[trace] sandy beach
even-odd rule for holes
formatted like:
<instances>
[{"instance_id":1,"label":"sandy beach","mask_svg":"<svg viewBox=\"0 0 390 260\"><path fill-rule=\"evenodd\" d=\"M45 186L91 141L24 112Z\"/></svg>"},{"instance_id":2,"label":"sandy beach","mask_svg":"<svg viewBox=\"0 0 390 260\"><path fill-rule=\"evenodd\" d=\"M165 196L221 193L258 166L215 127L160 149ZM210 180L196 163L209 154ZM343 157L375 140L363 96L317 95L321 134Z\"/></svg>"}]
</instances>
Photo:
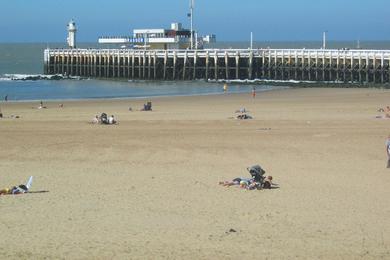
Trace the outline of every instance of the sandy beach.
<instances>
[{"instance_id":1,"label":"sandy beach","mask_svg":"<svg viewBox=\"0 0 390 260\"><path fill-rule=\"evenodd\" d=\"M32 191L49 191L45 193L0 196L0 259L268 259L390 259L390 169L386 169L385 141L390 131L390 120L376 118L378 108L390 105L390 90L376 89L314 89L307 88L259 92L254 100L250 93L207 96L152 98L153 112L137 111L147 99L44 102L48 109L36 109L38 102L1 102L0 106L5 118L0 119L0 189L25 182L30 175L34 176ZM280 187L276 189L248 191L233 187L228 188L218 185L219 181L250 176L245 167L260 164ZM120 124L112 126L89 124L93 117L103 112L115 115ZM244 106L255 119L249 120L236 120L234 111ZM16 114L21 118L10 118Z\"/></svg>"}]
</instances>

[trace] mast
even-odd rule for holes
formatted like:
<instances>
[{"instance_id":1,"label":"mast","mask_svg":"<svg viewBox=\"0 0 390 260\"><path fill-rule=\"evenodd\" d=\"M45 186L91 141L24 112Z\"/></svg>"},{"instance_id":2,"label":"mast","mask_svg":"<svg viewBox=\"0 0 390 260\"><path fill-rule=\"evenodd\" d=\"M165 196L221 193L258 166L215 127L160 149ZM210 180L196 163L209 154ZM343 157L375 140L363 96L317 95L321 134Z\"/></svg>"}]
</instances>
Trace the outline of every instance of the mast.
<instances>
[{"instance_id":1,"label":"mast","mask_svg":"<svg viewBox=\"0 0 390 260\"><path fill-rule=\"evenodd\" d=\"M191 29L190 49L193 49L194 48L194 44L193 27L193 18L194 4L194 0L190 0L190 28L191 26L190 31Z\"/></svg>"},{"instance_id":2,"label":"mast","mask_svg":"<svg viewBox=\"0 0 390 260\"><path fill-rule=\"evenodd\" d=\"M321 48L326 49L326 35L327 31L324 31L323 34L323 47Z\"/></svg>"}]
</instances>

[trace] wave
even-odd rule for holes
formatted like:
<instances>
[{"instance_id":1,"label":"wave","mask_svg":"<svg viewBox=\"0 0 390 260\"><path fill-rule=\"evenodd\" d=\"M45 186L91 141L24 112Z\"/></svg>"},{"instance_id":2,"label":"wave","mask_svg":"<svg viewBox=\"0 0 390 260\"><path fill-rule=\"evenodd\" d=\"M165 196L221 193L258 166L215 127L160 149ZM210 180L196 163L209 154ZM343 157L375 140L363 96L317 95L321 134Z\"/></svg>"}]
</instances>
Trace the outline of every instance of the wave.
<instances>
[{"instance_id":1,"label":"wave","mask_svg":"<svg viewBox=\"0 0 390 260\"><path fill-rule=\"evenodd\" d=\"M342 84L346 82L338 81L314 81L294 80L280 80L260 79L255 79L251 80L247 79L235 79L229 80L221 79L219 80L208 80L211 82L215 81L213 82L232 83L245 83L249 84L262 83L282 83L301 84L303 83L308 84L317 84L321 83L326 84Z\"/></svg>"},{"instance_id":2,"label":"wave","mask_svg":"<svg viewBox=\"0 0 390 260\"><path fill-rule=\"evenodd\" d=\"M67 76L60 74L47 75L41 74L5 74L0 77L0 81L28 81L47 80L62 80L66 79L75 80L80 80L85 79L78 76Z\"/></svg>"}]
</instances>

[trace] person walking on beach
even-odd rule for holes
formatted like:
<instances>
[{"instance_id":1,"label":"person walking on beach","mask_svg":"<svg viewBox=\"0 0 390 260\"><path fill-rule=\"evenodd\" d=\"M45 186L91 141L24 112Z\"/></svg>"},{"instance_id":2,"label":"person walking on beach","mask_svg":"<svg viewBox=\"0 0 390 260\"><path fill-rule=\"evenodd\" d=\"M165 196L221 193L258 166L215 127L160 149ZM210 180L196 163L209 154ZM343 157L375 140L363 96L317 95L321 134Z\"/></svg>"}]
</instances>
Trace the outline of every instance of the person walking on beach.
<instances>
[{"instance_id":1,"label":"person walking on beach","mask_svg":"<svg viewBox=\"0 0 390 260\"><path fill-rule=\"evenodd\" d=\"M223 91L226 92L227 92L228 87L226 83L223 85Z\"/></svg>"},{"instance_id":2,"label":"person walking on beach","mask_svg":"<svg viewBox=\"0 0 390 260\"><path fill-rule=\"evenodd\" d=\"M4 99L7 103L8 99L8 95L7 94L4 98Z\"/></svg>"},{"instance_id":3,"label":"person walking on beach","mask_svg":"<svg viewBox=\"0 0 390 260\"><path fill-rule=\"evenodd\" d=\"M254 86L252 89L252 97L255 98L256 96L256 90Z\"/></svg>"},{"instance_id":4,"label":"person walking on beach","mask_svg":"<svg viewBox=\"0 0 390 260\"><path fill-rule=\"evenodd\" d=\"M385 143L386 147L386 151L388 159L387 162L387 168L390 168L390 135L389 135Z\"/></svg>"}]
</instances>

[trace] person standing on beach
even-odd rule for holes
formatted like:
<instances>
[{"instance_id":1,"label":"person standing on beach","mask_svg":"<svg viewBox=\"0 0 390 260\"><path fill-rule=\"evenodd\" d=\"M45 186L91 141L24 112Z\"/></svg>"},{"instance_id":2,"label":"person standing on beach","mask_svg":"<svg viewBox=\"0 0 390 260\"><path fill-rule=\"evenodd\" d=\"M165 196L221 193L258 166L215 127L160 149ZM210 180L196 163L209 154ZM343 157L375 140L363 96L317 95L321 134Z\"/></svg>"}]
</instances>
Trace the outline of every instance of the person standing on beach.
<instances>
[{"instance_id":1,"label":"person standing on beach","mask_svg":"<svg viewBox=\"0 0 390 260\"><path fill-rule=\"evenodd\" d=\"M256 89L254 86L252 89L252 97L255 98L256 96Z\"/></svg>"},{"instance_id":2,"label":"person standing on beach","mask_svg":"<svg viewBox=\"0 0 390 260\"><path fill-rule=\"evenodd\" d=\"M385 143L386 147L386 151L388 159L387 164L387 168L390 168L390 135L389 135Z\"/></svg>"},{"instance_id":3,"label":"person standing on beach","mask_svg":"<svg viewBox=\"0 0 390 260\"><path fill-rule=\"evenodd\" d=\"M8 99L8 95L7 94L4 98L4 99L7 103Z\"/></svg>"},{"instance_id":4,"label":"person standing on beach","mask_svg":"<svg viewBox=\"0 0 390 260\"><path fill-rule=\"evenodd\" d=\"M223 91L226 92L227 92L228 87L226 83L225 83L223 87Z\"/></svg>"}]
</instances>

